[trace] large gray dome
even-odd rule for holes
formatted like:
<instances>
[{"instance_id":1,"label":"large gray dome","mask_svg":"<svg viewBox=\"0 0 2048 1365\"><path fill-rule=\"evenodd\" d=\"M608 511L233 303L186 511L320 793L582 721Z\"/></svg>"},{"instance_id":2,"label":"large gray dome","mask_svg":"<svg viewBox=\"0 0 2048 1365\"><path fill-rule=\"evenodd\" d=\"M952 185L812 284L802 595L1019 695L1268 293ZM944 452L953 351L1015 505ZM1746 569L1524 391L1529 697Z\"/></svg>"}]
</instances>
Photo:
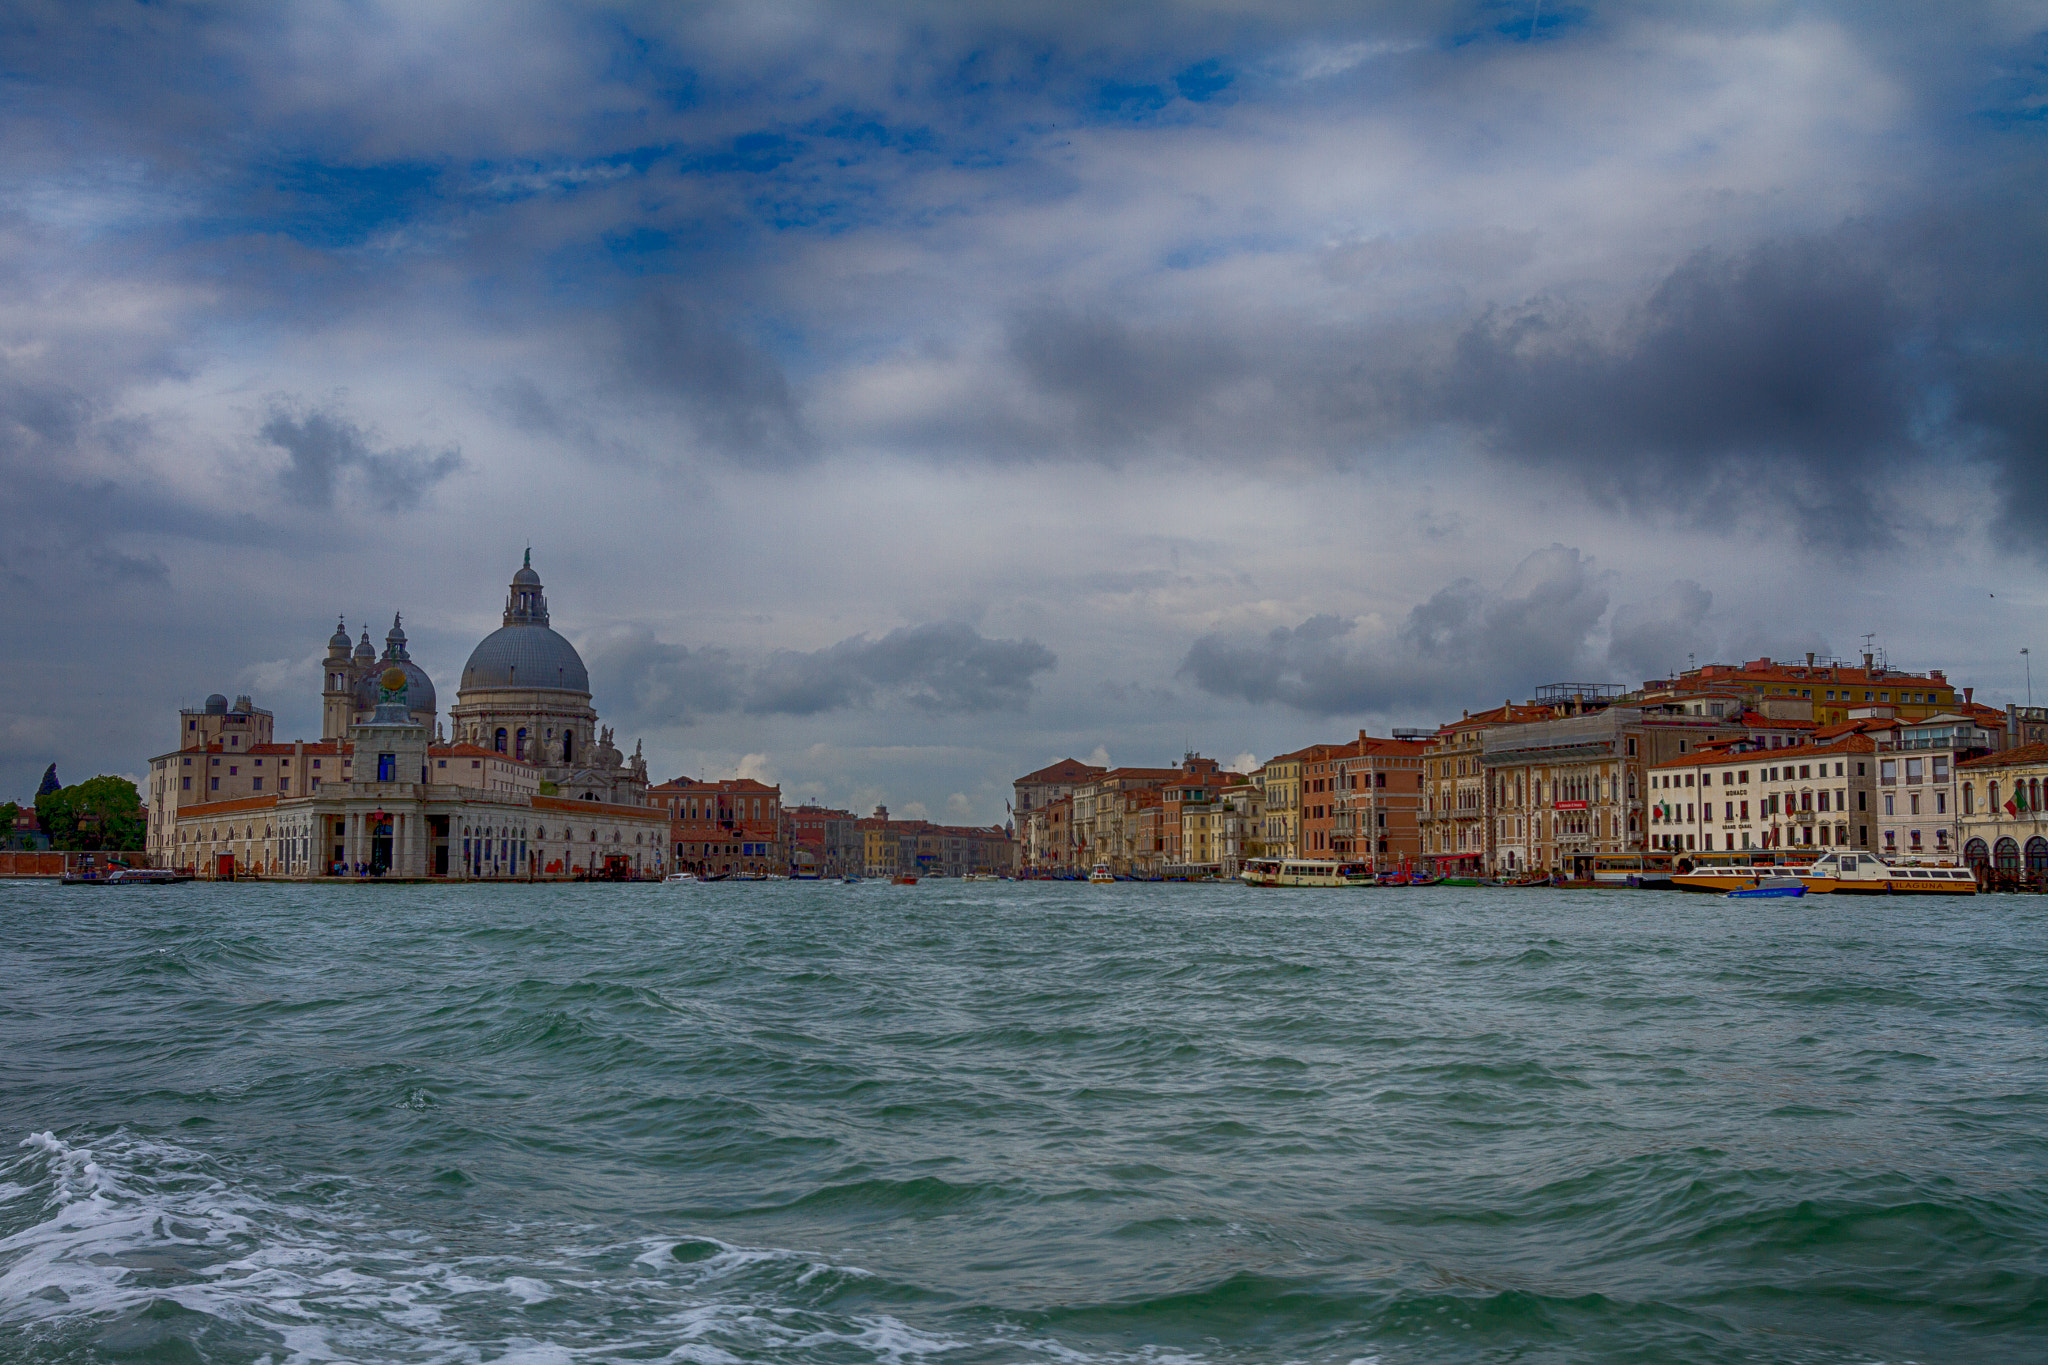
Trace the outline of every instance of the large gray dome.
<instances>
[{"instance_id":1,"label":"large gray dome","mask_svg":"<svg viewBox=\"0 0 2048 1365\"><path fill-rule=\"evenodd\" d=\"M463 670L460 689L464 694L479 690L505 689L510 690L551 689L589 693L588 671L574 647L562 636L541 624L514 624L501 627L477 644Z\"/></svg>"}]
</instances>

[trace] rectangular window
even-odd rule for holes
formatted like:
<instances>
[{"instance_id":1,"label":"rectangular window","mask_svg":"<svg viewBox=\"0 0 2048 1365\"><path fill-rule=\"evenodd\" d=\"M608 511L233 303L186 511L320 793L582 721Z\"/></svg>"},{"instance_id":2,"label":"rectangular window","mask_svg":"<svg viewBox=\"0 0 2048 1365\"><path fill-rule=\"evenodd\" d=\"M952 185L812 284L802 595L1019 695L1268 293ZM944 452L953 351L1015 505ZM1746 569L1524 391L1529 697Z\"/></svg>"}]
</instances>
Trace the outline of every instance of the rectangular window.
<instances>
[{"instance_id":1,"label":"rectangular window","mask_svg":"<svg viewBox=\"0 0 2048 1365\"><path fill-rule=\"evenodd\" d=\"M395 754L387 753L380 753L377 759L377 781L382 782L395 781Z\"/></svg>"},{"instance_id":2,"label":"rectangular window","mask_svg":"<svg viewBox=\"0 0 2048 1365\"><path fill-rule=\"evenodd\" d=\"M259 777L252 778L252 790L259 792L263 789L263 778Z\"/></svg>"},{"instance_id":3,"label":"rectangular window","mask_svg":"<svg viewBox=\"0 0 2048 1365\"><path fill-rule=\"evenodd\" d=\"M218 791L220 779L217 776L210 778L210 790Z\"/></svg>"},{"instance_id":4,"label":"rectangular window","mask_svg":"<svg viewBox=\"0 0 2048 1365\"><path fill-rule=\"evenodd\" d=\"M1892 793L1886 793L1884 796L1884 814L1888 817L1895 815L1895 799Z\"/></svg>"},{"instance_id":5,"label":"rectangular window","mask_svg":"<svg viewBox=\"0 0 2048 1365\"><path fill-rule=\"evenodd\" d=\"M182 778L182 785L181 790L187 791L191 790L191 777L187 775Z\"/></svg>"},{"instance_id":6,"label":"rectangular window","mask_svg":"<svg viewBox=\"0 0 2048 1365\"><path fill-rule=\"evenodd\" d=\"M1923 781L1924 771L1924 760L1917 758L1907 758L1905 764L1907 784L1917 785Z\"/></svg>"}]
</instances>

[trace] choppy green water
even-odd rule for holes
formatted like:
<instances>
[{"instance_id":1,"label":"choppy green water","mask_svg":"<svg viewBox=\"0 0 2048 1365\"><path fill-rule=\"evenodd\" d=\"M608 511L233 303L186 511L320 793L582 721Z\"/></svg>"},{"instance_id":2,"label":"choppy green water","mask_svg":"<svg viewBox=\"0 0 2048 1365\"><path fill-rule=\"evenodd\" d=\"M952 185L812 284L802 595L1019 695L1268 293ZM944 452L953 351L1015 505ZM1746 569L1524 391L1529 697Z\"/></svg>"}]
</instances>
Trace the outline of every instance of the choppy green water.
<instances>
[{"instance_id":1,"label":"choppy green water","mask_svg":"<svg viewBox=\"0 0 2048 1365\"><path fill-rule=\"evenodd\" d=\"M1311 891L926 883L545 888L184 887L122 890L0 884L0 1358L26 1360L1005 1362L1998 1361L2048 1358L2048 908L2035 899L1746 903L1650 892Z\"/></svg>"}]
</instances>

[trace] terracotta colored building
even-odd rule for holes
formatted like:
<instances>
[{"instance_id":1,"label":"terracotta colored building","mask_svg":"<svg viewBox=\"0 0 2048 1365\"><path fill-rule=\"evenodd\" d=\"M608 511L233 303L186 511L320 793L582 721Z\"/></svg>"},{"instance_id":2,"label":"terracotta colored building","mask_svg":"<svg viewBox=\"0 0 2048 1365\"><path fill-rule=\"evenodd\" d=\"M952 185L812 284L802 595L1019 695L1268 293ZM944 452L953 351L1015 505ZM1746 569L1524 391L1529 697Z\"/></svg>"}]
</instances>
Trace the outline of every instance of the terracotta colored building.
<instances>
[{"instance_id":1,"label":"terracotta colored building","mask_svg":"<svg viewBox=\"0 0 2048 1365\"><path fill-rule=\"evenodd\" d=\"M779 787L744 778L704 781L680 777L648 789L648 803L667 811L674 868L688 871L749 874L787 871L788 858L781 842L782 820Z\"/></svg>"}]
</instances>

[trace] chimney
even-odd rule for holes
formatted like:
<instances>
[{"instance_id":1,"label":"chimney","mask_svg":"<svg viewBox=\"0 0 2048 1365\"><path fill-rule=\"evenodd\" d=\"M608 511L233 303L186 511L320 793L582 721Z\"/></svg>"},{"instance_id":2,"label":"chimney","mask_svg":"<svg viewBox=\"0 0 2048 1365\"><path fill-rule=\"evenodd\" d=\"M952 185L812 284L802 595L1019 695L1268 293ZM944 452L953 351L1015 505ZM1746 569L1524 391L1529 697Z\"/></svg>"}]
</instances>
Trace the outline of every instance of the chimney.
<instances>
[{"instance_id":1,"label":"chimney","mask_svg":"<svg viewBox=\"0 0 2048 1365\"><path fill-rule=\"evenodd\" d=\"M1874 654L1870 652L1865 652L1862 657L1865 671L1868 672L1874 668Z\"/></svg>"},{"instance_id":2,"label":"chimney","mask_svg":"<svg viewBox=\"0 0 2048 1365\"><path fill-rule=\"evenodd\" d=\"M1966 686L1963 690L1965 705L1972 704L1974 688Z\"/></svg>"},{"instance_id":3,"label":"chimney","mask_svg":"<svg viewBox=\"0 0 2048 1365\"><path fill-rule=\"evenodd\" d=\"M1813 666L1816 658L1815 652L1810 651L1805 654L1806 665L1809 669Z\"/></svg>"}]
</instances>

